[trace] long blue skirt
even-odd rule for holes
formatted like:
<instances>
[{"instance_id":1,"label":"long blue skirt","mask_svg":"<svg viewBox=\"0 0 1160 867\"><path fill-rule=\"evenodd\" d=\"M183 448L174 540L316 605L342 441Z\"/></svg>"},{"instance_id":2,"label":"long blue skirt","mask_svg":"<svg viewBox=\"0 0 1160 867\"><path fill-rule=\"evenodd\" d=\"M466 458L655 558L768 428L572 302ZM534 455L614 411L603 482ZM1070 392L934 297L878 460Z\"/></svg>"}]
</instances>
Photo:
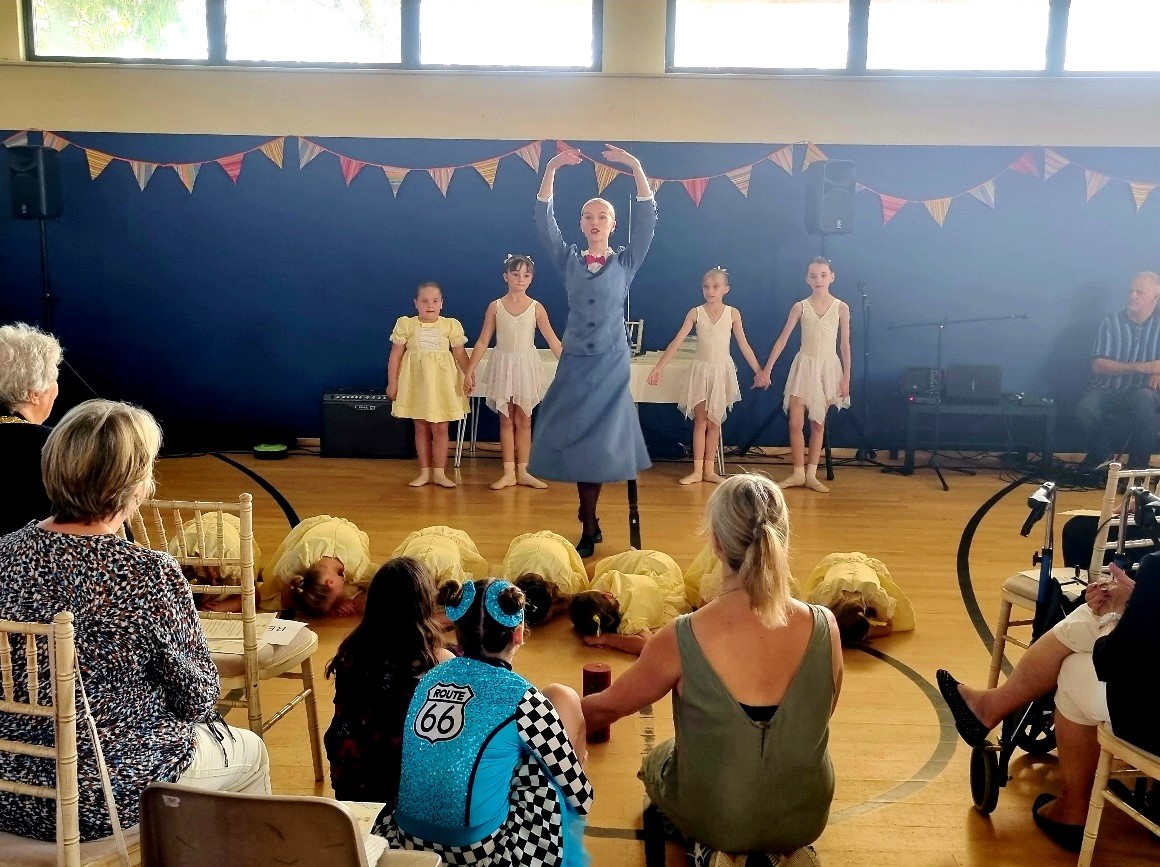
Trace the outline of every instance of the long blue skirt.
<instances>
[{"instance_id":1,"label":"long blue skirt","mask_svg":"<svg viewBox=\"0 0 1160 867\"><path fill-rule=\"evenodd\" d=\"M594 355L562 355L553 381L537 410L529 468L533 475L556 481L603 483L635 479L638 472L651 466L629 387L630 379L629 355L627 345L620 345L607 352Z\"/></svg>"}]
</instances>

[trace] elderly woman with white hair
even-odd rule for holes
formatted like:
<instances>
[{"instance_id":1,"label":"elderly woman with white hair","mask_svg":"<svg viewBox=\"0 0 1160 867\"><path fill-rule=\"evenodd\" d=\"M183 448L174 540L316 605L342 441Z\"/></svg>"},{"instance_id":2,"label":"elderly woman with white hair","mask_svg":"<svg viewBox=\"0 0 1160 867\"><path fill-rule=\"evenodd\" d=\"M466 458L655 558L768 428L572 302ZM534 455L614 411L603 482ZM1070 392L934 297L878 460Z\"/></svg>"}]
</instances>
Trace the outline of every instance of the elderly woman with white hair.
<instances>
[{"instance_id":1,"label":"elderly woman with white hair","mask_svg":"<svg viewBox=\"0 0 1160 867\"><path fill-rule=\"evenodd\" d=\"M50 432L43 424L49 416L58 393L58 371L63 351L55 338L23 323L0 326L0 474L6 493L0 500L0 536L9 533L31 521L45 518L50 512L50 504L42 483L40 469L40 452Z\"/></svg>"},{"instance_id":2,"label":"elderly woman with white hair","mask_svg":"<svg viewBox=\"0 0 1160 867\"><path fill-rule=\"evenodd\" d=\"M116 535L119 528L153 490L153 468L161 442L161 432L150 413L123 403L91 399L68 412L48 437L42 456L43 481L53 506L51 516L0 538L0 619L48 623L59 611L71 611L75 622L77 669L87 694L112 779L117 811L124 826L137 823L142 790L152 781L179 782L203 788L269 794L269 756L258 734L226 726L216 714L219 682L187 583L174 557L133 544ZM0 795L0 832L43 840L56 838L55 805L50 801L4 791ZM91 739L79 737L80 829L82 841L110 836L111 829ZM53 761L0 752L0 776L32 786L53 786ZM53 721L0 712L0 739L53 743ZM19 683L24 677L25 655L13 653L12 664ZM40 678L40 701L47 705L52 679Z\"/></svg>"}]
</instances>

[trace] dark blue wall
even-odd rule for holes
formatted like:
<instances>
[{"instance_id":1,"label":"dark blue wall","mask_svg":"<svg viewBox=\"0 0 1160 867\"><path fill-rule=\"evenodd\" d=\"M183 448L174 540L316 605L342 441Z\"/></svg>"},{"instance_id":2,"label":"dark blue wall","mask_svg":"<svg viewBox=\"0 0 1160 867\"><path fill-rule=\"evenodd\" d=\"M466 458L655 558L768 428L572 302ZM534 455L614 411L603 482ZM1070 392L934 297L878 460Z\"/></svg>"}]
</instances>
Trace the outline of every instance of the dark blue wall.
<instances>
[{"instance_id":1,"label":"dark blue wall","mask_svg":"<svg viewBox=\"0 0 1160 867\"><path fill-rule=\"evenodd\" d=\"M476 333L486 303L502 293L501 261L506 252L538 252L531 211L539 178L516 156L502 161L493 190L474 171L457 172L444 199L425 172L409 176L394 199L383 173L369 166L346 188L334 157L324 153L300 171L293 137L282 170L258 153L249 155L236 186L217 166L204 166L192 196L169 169L159 169L143 193L125 164L115 163L92 182L80 148L62 152L65 215L47 224L58 331L73 366L103 395L139 402L157 413L170 432L208 425L225 429L268 428L304 436L319 434L319 395L334 387L382 387L389 329L397 316L410 313L413 288L419 279L437 278L446 290L445 312ZM1048 181L1009 172L998 179L995 210L967 196L956 199L941 229L920 204L909 205L884 227L876 195L856 196L855 232L826 240L839 277L833 291L854 310L855 407L866 403L862 382L861 302L856 286L864 282L872 309L870 380L876 446L892 439L885 409L901 368L934 363L935 329L886 330L892 324L951 318L1028 313L1030 319L947 328L943 361L1002 364L1006 390L1056 395L1066 407L1086 381L1089 344L1099 317L1121 305L1134 271L1160 268L1160 199L1136 213L1127 185L1114 182L1086 203L1082 170L1072 165ZM768 352L793 301L807 295L803 270L821 243L803 229L805 181L766 161L756 167L747 199L724 177L711 182L698 209L678 183L660 188L657 238L632 290L633 315L646 319L646 348L663 348L688 308L699 302L702 272L718 263L729 268L733 289L728 300L743 312L751 341L760 356ZM856 160L859 180L876 189L915 199L957 193L995 175L1022 153L1022 148L822 146L830 158ZM37 223L0 218L0 318L38 319L40 292ZM323 142L339 152L385 164L434 166L477 161L518 147L525 142L330 139ZM126 157L171 162L206 159L257 146L264 138L61 133L78 144ZM757 160L779 146L643 143L632 147L653 177L709 175ZM1070 159L1117 177L1160 181L1160 149L1058 149ZM769 392L749 392L724 427L728 443L744 442L777 404L795 344L791 343ZM596 191L591 165L559 174L557 211L566 232L578 237L570 217ZM561 329L566 314L559 277L544 267L531 289ZM645 424L687 442L687 425L673 409L647 408ZM605 193L623 211L634 187L622 176ZM854 442L848 421L834 424L835 446ZM785 441L783 420L762 441ZM0 173L0 201L7 201L8 173ZM573 142L591 155L600 143Z\"/></svg>"}]
</instances>

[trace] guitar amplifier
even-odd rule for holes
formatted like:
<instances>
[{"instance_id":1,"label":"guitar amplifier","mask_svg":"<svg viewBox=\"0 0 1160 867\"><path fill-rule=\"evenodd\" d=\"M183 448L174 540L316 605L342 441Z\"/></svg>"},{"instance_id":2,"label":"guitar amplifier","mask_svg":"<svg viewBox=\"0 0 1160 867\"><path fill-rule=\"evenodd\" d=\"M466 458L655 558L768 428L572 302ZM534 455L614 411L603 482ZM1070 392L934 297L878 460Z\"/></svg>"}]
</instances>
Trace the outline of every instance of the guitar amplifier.
<instances>
[{"instance_id":1,"label":"guitar amplifier","mask_svg":"<svg viewBox=\"0 0 1160 867\"><path fill-rule=\"evenodd\" d=\"M322 418L321 455L325 457L388 458L415 458L413 422L409 419L394 418L391 413L391 400L381 393L335 392L323 394Z\"/></svg>"},{"instance_id":2,"label":"guitar amplifier","mask_svg":"<svg viewBox=\"0 0 1160 867\"><path fill-rule=\"evenodd\" d=\"M912 402L923 403L937 403L940 395L942 383L941 371L937 368L917 367L903 369L900 380L900 393Z\"/></svg>"},{"instance_id":3,"label":"guitar amplifier","mask_svg":"<svg viewBox=\"0 0 1160 867\"><path fill-rule=\"evenodd\" d=\"M944 382L946 401L955 403L974 404L995 403L999 401L1002 395L1001 380L1001 367L994 365L947 365Z\"/></svg>"}]
</instances>

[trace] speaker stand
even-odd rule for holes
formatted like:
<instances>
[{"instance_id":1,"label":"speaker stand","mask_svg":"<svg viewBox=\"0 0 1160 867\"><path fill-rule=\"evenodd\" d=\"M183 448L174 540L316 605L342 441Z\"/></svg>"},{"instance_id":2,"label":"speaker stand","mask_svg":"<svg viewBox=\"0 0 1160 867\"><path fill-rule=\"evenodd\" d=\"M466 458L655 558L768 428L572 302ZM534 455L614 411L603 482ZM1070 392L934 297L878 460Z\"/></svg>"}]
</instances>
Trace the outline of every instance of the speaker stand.
<instances>
[{"instance_id":1,"label":"speaker stand","mask_svg":"<svg viewBox=\"0 0 1160 867\"><path fill-rule=\"evenodd\" d=\"M51 285L47 239L47 220L39 217L40 257L42 293L42 305L41 328L46 332L50 334L54 333L54 309L56 300L52 293Z\"/></svg>"}]
</instances>

